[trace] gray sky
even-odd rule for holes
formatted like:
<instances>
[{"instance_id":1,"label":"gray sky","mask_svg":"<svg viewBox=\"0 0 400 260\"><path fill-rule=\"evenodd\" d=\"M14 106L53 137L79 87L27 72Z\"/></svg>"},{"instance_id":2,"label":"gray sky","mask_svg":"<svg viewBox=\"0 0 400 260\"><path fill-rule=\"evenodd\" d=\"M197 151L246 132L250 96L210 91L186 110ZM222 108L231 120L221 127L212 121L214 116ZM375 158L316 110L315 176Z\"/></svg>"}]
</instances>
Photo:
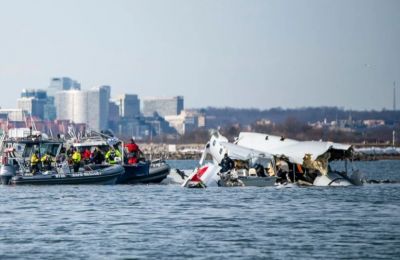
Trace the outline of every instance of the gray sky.
<instances>
[{"instance_id":1,"label":"gray sky","mask_svg":"<svg viewBox=\"0 0 400 260\"><path fill-rule=\"evenodd\" d=\"M198 1L182 0L139 1L127 0L92 1L86 0L26 0L0 0L0 87L2 91L0 102L1 107L16 107L16 100L23 88L46 88L52 76L69 76L81 82L83 88L101 84L111 85L113 94L134 93L142 97L184 95L186 107L224 106L266 108L276 107L337 106L352 109L379 109L392 107L392 92L394 79L400 87L400 0L330 0L287 1L223 0Z\"/></svg>"}]
</instances>

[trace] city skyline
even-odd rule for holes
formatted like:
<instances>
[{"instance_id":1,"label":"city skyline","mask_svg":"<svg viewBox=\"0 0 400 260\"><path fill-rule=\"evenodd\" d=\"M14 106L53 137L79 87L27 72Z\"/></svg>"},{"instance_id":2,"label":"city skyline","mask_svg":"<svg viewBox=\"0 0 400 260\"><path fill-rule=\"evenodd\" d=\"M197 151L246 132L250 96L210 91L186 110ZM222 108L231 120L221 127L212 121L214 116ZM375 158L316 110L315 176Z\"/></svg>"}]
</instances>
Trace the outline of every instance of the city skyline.
<instances>
[{"instance_id":1,"label":"city skyline","mask_svg":"<svg viewBox=\"0 0 400 260\"><path fill-rule=\"evenodd\" d=\"M357 110L393 108L393 81L399 82L400 70L400 24L398 15L400 2L396 1L242 1L84 1L61 1L55 2L42 0L33 2L25 1L3 1L0 17L0 27L3 33L3 40L0 44L0 87L7 90L0 101L0 106L4 108L16 107L16 101L23 88L46 89L50 78L68 76L80 82L84 90L94 86L109 85L113 87L113 95L128 93L144 97L181 95L185 97L185 107L198 108L211 106L266 109L274 107L293 108L299 107L334 106Z\"/></svg>"}]
</instances>

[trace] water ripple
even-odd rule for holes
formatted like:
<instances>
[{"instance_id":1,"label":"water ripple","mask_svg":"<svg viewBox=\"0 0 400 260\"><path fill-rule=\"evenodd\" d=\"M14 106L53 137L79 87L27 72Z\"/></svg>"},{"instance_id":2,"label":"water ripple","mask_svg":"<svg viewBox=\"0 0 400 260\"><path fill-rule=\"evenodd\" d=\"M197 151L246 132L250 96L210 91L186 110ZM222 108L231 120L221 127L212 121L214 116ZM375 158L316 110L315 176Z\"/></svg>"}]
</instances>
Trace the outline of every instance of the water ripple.
<instances>
[{"instance_id":1,"label":"water ripple","mask_svg":"<svg viewBox=\"0 0 400 260\"><path fill-rule=\"evenodd\" d=\"M352 259L356 258L375 259L391 259L400 257L400 184L379 184L360 187L330 188L315 187L286 189L266 188L212 188L205 190L191 190L173 186L146 185L142 186L123 185L119 186L96 186L16 187L0 186L0 259L136 259L147 258L180 259L194 258L199 259L322 259ZM368 170L366 174L379 180L378 168L386 164L385 169L393 169L381 179L399 178L400 163L385 161L358 165Z\"/></svg>"}]
</instances>

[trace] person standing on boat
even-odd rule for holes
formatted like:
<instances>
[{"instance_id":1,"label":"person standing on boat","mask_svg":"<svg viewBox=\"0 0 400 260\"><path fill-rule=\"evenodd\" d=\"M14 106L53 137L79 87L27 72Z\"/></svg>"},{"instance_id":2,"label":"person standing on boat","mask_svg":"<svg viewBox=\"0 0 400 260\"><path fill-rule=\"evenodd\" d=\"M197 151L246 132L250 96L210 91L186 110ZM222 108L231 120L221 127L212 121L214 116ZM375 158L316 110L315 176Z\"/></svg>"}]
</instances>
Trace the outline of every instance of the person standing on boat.
<instances>
[{"instance_id":1,"label":"person standing on boat","mask_svg":"<svg viewBox=\"0 0 400 260\"><path fill-rule=\"evenodd\" d=\"M91 153L88 148L84 148L86 149L82 152L82 158L85 164L89 164L90 160Z\"/></svg>"},{"instance_id":2,"label":"person standing on boat","mask_svg":"<svg viewBox=\"0 0 400 260\"><path fill-rule=\"evenodd\" d=\"M71 158L74 152L75 149L72 145L71 148L70 146L66 152L66 153L69 158Z\"/></svg>"},{"instance_id":3,"label":"person standing on boat","mask_svg":"<svg viewBox=\"0 0 400 260\"><path fill-rule=\"evenodd\" d=\"M32 155L30 161L31 171L34 176L39 170L39 166L38 165L40 161L39 154L38 150L37 152L36 150Z\"/></svg>"},{"instance_id":4,"label":"person standing on boat","mask_svg":"<svg viewBox=\"0 0 400 260\"><path fill-rule=\"evenodd\" d=\"M229 157L227 153L225 153L223 158L220 163L219 166L221 166L221 168L220 172L223 173L227 172L233 169L235 165L234 161Z\"/></svg>"},{"instance_id":5,"label":"person standing on boat","mask_svg":"<svg viewBox=\"0 0 400 260\"><path fill-rule=\"evenodd\" d=\"M104 155L98 147L95 147L94 151L93 152L90 157L91 162L95 164L102 164L105 158L104 159Z\"/></svg>"},{"instance_id":6,"label":"person standing on boat","mask_svg":"<svg viewBox=\"0 0 400 260\"><path fill-rule=\"evenodd\" d=\"M117 162L116 158L121 158L121 153L113 147L110 147L110 150L106 153L105 158L106 158L106 162L109 164L116 164Z\"/></svg>"},{"instance_id":7,"label":"person standing on boat","mask_svg":"<svg viewBox=\"0 0 400 260\"><path fill-rule=\"evenodd\" d=\"M129 141L131 142L125 145L125 146L128 152L127 156L128 160L128 164L135 164L138 162L140 154L142 153L138 146L135 142L133 138Z\"/></svg>"},{"instance_id":8,"label":"person standing on boat","mask_svg":"<svg viewBox=\"0 0 400 260\"><path fill-rule=\"evenodd\" d=\"M72 158L73 168L75 173L79 171L81 160L81 155L79 151L75 148L73 154L72 153Z\"/></svg>"}]
</instances>

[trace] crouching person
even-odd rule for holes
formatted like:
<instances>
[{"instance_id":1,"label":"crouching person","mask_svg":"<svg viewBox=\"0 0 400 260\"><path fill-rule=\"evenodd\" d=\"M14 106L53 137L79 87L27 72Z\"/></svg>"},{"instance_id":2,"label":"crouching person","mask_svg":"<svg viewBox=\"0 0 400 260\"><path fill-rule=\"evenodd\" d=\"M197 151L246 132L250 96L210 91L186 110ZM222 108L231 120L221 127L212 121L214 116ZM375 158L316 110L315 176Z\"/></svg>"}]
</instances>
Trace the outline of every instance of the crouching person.
<instances>
[{"instance_id":1,"label":"crouching person","mask_svg":"<svg viewBox=\"0 0 400 260\"><path fill-rule=\"evenodd\" d=\"M52 157L47 153L45 153L44 157L43 155L41 159L42 165L42 169L49 171L52 169L51 162L52 164Z\"/></svg>"}]
</instances>

